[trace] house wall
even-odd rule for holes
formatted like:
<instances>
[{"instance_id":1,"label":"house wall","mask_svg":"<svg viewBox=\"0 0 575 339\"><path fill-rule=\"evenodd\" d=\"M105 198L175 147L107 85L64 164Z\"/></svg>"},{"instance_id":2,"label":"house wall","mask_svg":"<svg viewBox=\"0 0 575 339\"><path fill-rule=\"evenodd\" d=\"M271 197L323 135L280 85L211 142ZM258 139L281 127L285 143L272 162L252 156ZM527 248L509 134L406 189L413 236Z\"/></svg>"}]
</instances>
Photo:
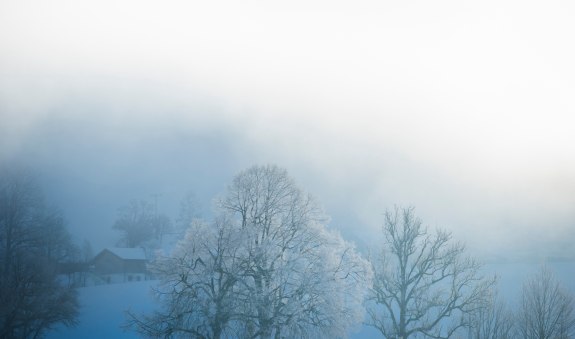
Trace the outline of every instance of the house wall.
<instances>
[{"instance_id":1,"label":"house wall","mask_svg":"<svg viewBox=\"0 0 575 339\"><path fill-rule=\"evenodd\" d=\"M145 273L146 271L146 261L144 260L124 260L123 262L124 268L124 272L131 273Z\"/></svg>"},{"instance_id":2,"label":"house wall","mask_svg":"<svg viewBox=\"0 0 575 339\"><path fill-rule=\"evenodd\" d=\"M146 264L147 264L146 260L139 260L135 259L129 260L125 260L120 258L108 250L105 250L94 259L93 264L94 269L93 272L100 283L112 283L147 280L149 278L147 274Z\"/></svg>"},{"instance_id":3,"label":"house wall","mask_svg":"<svg viewBox=\"0 0 575 339\"><path fill-rule=\"evenodd\" d=\"M95 273L100 274L105 274L124 273L124 269L123 260L108 251L103 251L100 255L96 257L94 261L94 265Z\"/></svg>"}]
</instances>

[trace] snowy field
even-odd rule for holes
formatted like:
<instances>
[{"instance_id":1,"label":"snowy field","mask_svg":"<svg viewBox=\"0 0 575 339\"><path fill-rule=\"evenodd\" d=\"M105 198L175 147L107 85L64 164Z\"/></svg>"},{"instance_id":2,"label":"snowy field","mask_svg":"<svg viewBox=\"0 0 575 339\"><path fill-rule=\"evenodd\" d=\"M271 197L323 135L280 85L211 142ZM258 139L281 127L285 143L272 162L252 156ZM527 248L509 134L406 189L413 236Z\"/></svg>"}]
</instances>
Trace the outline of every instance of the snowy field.
<instances>
[{"instance_id":1,"label":"snowy field","mask_svg":"<svg viewBox=\"0 0 575 339\"><path fill-rule=\"evenodd\" d=\"M136 333L122 330L122 326L125 321L125 311L130 310L138 314L143 312L150 313L156 305L150 289L157 281L143 281L127 283L93 286L79 289L80 300L82 307L78 326L70 329L62 328L55 330L48 335L49 339L64 338L139 338ZM540 268L541 264L525 263L502 263L486 265L486 271L492 273L496 272L500 280L498 285L500 294L504 296L506 301L511 304L515 303L519 298L523 281ZM564 286L568 288L575 294L575 262L570 260L565 262L555 262L547 264ZM349 334L351 339L366 338L379 338L378 332L372 328L364 326Z\"/></svg>"},{"instance_id":2,"label":"snowy field","mask_svg":"<svg viewBox=\"0 0 575 339\"><path fill-rule=\"evenodd\" d=\"M125 311L130 310L137 314L144 312L148 313L152 311L156 304L150 290L157 281L147 281L92 286L79 289L79 300L81 304L79 323L77 327L73 328L59 328L49 334L46 338L100 338L139 338L135 332L125 331L121 328L126 319Z\"/></svg>"}]
</instances>

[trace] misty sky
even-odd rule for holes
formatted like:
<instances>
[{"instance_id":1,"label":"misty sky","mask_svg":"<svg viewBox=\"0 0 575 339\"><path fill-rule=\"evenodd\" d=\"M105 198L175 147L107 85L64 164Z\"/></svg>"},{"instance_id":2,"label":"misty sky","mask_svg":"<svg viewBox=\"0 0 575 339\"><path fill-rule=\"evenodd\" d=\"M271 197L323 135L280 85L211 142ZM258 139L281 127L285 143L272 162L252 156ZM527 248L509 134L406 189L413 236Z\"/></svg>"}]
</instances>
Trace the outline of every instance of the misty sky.
<instances>
[{"instance_id":1,"label":"misty sky","mask_svg":"<svg viewBox=\"0 0 575 339\"><path fill-rule=\"evenodd\" d=\"M254 164L274 163L287 169L299 184L318 198L332 218L332 226L341 229L346 237L369 246L376 241L384 210L396 204L413 205L426 224L452 230L455 236L489 259L500 255L537 260L547 256L575 257L575 43L575 5L566 1L436 1L288 1L139 1L5 0L0 3L0 162L32 168L42 181L48 200L63 209L76 239L91 238L97 247L112 245L119 235L111 229L118 208L133 198L152 199L152 194L160 194L159 209L175 218L180 198L191 189L208 212L213 198L223 191L237 172Z\"/></svg>"}]
</instances>

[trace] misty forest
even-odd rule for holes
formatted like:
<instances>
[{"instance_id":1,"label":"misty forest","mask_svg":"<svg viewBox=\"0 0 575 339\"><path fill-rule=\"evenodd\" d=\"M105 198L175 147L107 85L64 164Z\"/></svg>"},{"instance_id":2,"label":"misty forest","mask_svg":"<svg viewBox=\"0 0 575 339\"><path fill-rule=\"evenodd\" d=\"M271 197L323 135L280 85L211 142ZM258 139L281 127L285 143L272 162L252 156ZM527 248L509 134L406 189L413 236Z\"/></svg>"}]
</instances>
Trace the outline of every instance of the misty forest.
<instances>
[{"instance_id":1,"label":"misty forest","mask_svg":"<svg viewBox=\"0 0 575 339\"><path fill-rule=\"evenodd\" d=\"M575 3L557 0L535 2L510 0L460 1L321 0L291 1L99 0L1 0L0 5L0 338L194 338L209 339L374 338L575 339L575 47Z\"/></svg>"}]
</instances>

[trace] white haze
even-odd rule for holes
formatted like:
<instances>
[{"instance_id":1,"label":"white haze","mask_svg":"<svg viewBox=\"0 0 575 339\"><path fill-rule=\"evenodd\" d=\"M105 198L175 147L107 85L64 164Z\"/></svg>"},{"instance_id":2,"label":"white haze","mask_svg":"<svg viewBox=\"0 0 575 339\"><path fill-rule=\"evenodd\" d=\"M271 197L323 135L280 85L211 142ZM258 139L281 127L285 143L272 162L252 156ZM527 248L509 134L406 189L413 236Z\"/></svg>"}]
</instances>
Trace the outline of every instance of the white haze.
<instances>
[{"instance_id":1,"label":"white haze","mask_svg":"<svg viewBox=\"0 0 575 339\"><path fill-rule=\"evenodd\" d=\"M575 55L573 40L575 8L570 2L500 1L352 1L229 2L187 1L28 1L4 0L0 5L0 162L20 161L50 173L48 186L67 213L77 238L109 231L119 204L134 196L147 196L161 190L165 205L177 199L187 185L199 192L206 201L223 189L235 172L254 163L274 163L287 168L296 180L323 202L335 225L353 240L372 244L381 224L381 213L395 204L413 205L427 224L446 228L483 255L538 259L550 256L573 257L575 247ZM76 196L92 196L83 207ZM81 211L97 216L88 221Z\"/></svg>"}]
</instances>

